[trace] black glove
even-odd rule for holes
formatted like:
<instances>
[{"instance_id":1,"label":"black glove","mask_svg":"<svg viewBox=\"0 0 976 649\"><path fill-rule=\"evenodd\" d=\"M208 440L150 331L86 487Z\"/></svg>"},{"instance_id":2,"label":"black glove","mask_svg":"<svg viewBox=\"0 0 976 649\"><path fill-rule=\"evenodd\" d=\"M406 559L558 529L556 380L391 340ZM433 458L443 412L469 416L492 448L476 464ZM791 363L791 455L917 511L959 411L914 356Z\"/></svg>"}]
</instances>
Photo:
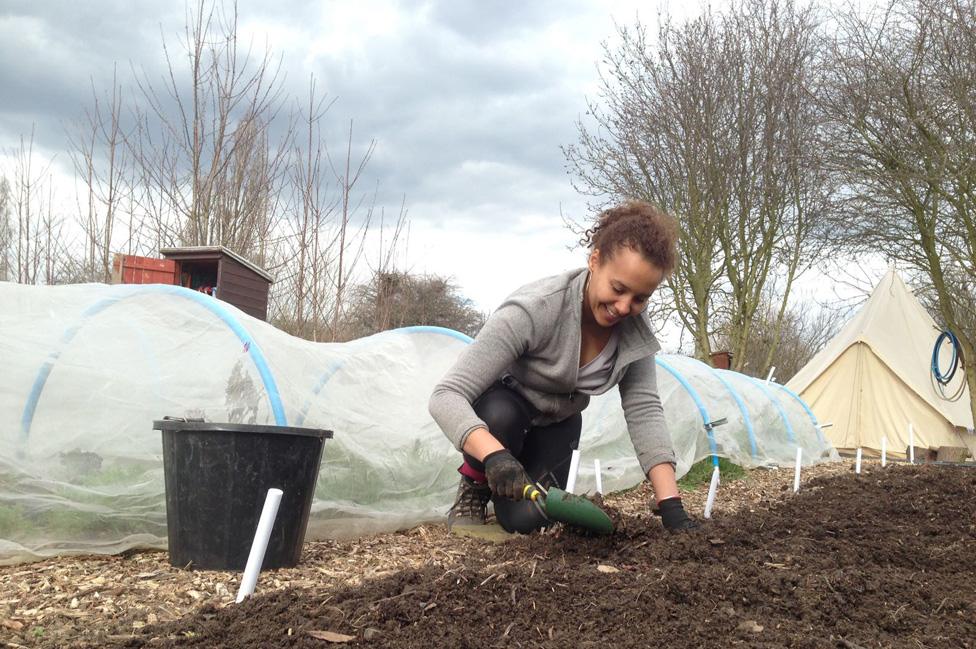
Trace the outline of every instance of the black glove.
<instances>
[{"instance_id":1,"label":"black glove","mask_svg":"<svg viewBox=\"0 0 976 649\"><path fill-rule=\"evenodd\" d=\"M483 461L486 476L490 489L495 495L517 500L522 500L524 486L533 483L519 461L506 448L487 454Z\"/></svg>"},{"instance_id":2,"label":"black glove","mask_svg":"<svg viewBox=\"0 0 976 649\"><path fill-rule=\"evenodd\" d=\"M672 533L690 530L699 528L700 524L689 517L683 507L682 502L680 497L670 497L659 502L657 508L653 510L654 514L661 516L664 527Z\"/></svg>"}]
</instances>

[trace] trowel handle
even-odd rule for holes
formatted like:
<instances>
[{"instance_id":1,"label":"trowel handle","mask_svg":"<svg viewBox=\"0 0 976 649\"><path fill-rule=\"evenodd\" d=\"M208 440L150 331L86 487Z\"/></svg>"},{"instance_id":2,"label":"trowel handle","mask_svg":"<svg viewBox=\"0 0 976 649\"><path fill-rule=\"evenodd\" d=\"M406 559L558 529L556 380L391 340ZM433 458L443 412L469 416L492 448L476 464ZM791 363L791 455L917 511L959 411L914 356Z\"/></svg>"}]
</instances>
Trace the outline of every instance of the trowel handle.
<instances>
[{"instance_id":1,"label":"trowel handle","mask_svg":"<svg viewBox=\"0 0 976 649\"><path fill-rule=\"evenodd\" d=\"M545 493L535 486L536 485L528 484L523 488L523 497L530 500L534 502L538 501L538 499L545 497Z\"/></svg>"}]
</instances>

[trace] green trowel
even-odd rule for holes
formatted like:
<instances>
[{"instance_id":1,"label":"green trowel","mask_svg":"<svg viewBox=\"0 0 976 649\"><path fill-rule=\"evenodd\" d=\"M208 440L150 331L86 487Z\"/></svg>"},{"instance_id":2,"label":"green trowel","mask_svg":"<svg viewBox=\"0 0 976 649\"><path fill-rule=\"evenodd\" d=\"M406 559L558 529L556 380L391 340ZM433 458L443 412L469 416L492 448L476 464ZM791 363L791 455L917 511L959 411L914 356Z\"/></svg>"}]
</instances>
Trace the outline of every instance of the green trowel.
<instances>
[{"instance_id":1,"label":"green trowel","mask_svg":"<svg viewBox=\"0 0 976 649\"><path fill-rule=\"evenodd\" d=\"M523 488L523 497L539 504L547 516L552 520L578 526L603 535L612 533L614 528L611 519L599 506L583 497L572 494L557 488L551 488L544 490L537 486L529 484Z\"/></svg>"}]
</instances>

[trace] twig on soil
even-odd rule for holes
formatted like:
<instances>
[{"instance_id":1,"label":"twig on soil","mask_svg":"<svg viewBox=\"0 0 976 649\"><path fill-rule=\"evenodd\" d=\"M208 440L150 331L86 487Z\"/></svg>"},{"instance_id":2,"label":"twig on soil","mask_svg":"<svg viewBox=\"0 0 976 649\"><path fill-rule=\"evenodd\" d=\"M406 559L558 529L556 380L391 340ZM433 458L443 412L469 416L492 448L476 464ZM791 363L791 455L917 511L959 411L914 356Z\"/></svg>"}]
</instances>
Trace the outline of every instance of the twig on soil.
<instances>
[{"instance_id":1,"label":"twig on soil","mask_svg":"<svg viewBox=\"0 0 976 649\"><path fill-rule=\"evenodd\" d=\"M341 618L346 618L346 613L342 609L336 606L330 605L324 605L317 608L316 615L320 614L324 611L329 610L327 611L335 612L339 614Z\"/></svg>"},{"instance_id":2,"label":"twig on soil","mask_svg":"<svg viewBox=\"0 0 976 649\"><path fill-rule=\"evenodd\" d=\"M403 592L396 595L389 596L375 601L370 604L370 608L374 608L381 603L390 600L396 599L405 596L416 594L416 590L407 590Z\"/></svg>"},{"instance_id":3,"label":"twig on soil","mask_svg":"<svg viewBox=\"0 0 976 649\"><path fill-rule=\"evenodd\" d=\"M457 566L459 567L449 569L440 577L435 580L435 582L443 580L445 577L462 571L466 568L463 566Z\"/></svg>"},{"instance_id":4,"label":"twig on soil","mask_svg":"<svg viewBox=\"0 0 976 649\"><path fill-rule=\"evenodd\" d=\"M947 545L943 549L933 552L932 556L937 557L952 551L962 544L958 541Z\"/></svg>"},{"instance_id":5,"label":"twig on soil","mask_svg":"<svg viewBox=\"0 0 976 649\"><path fill-rule=\"evenodd\" d=\"M825 582L830 590L830 591L839 596L840 594L833 587L829 580L826 576L822 576Z\"/></svg>"},{"instance_id":6,"label":"twig on soil","mask_svg":"<svg viewBox=\"0 0 976 649\"><path fill-rule=\"evenodd\" d=\"M841 645L846 649L867 649L862 646L847 640L843 638L839 638L838 640Z\"/></svg>"},{"instance_id":7,"label":"twig on soil","mask_svg":"<svg viewBox=\"0 0 976 649\"><path fill-rule=\"evenodd\" d=\"M367 624L358 624L363 618L367 617L367 613L364 613L354 620L349 623L354 628L360 629Z\"/></svg>"}]
</instances>

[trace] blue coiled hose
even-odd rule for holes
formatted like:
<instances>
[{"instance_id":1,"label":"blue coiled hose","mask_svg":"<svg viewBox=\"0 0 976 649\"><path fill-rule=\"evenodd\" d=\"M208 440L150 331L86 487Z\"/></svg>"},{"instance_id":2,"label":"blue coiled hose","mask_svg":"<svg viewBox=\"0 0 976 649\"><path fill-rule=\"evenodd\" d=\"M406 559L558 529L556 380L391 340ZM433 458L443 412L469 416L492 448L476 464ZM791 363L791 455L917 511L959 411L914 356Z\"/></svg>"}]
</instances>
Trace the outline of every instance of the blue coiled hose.
<instances>
[{"instance_id":1,"label":"blue coiled hose","mask_svg":"<svg viewBox=\"0 0 976 649\"><path fill-rule=\"evenodd\" d=\"M937 339L933 349L931 363L931 370L933 375L938 383L944 386L951 382L959 366L959 362L961 357L961 350L959 342L954 333L946 328ZM950 341L952 348L952 357L950 363L951 366L946 374L941 371L939 359L941 346L946 340Z\"/></svg>"},{"instance_id":2,"label":"blue coiled hose","mask_svg":"<svg viewBox=\"0 0 976 649\"><path fill-rule=\"evenodd\" d=\"M942 394L943 398L954 401L960 397L965 386L964 380L957 393L950 396L945 393L944 388L953 380L959 367L964 364L964 360L961 347L957 337L951 330L946 329L941 332L934 345L931 360L931 374L937 385L938 391ZM949 368L944 373L940 365L940 351L945 341L949 341L952 348L952 354Z\"/></svg>"}]
</instances>

